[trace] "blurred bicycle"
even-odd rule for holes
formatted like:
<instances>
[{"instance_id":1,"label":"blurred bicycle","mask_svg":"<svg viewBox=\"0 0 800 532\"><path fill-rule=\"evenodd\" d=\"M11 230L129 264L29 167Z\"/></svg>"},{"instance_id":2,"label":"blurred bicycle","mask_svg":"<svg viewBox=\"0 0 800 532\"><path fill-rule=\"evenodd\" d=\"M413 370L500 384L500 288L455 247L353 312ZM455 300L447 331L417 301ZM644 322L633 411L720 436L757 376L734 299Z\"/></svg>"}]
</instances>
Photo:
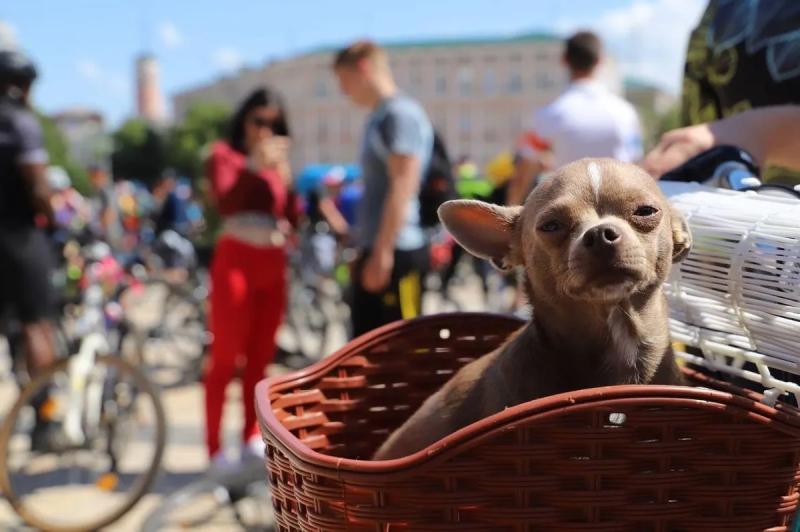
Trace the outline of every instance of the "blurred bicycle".
<instances>
[{"instance_id":1,"label":"blurred bicycle","mask_svg":"<svg viewBox=\"0 0 800 532\"><path fill-rule=\"evenodd\" d=\"M43 530L62 531L98 529L115 521L131 509L149 489L159 469L166 439L166 420L159 392L143 373L119 356L118 345L122 315L118 299L126 282L124 272L105 243L92 241L75 250L68 258L82 263L79 298L65 304L59 327L63 335L66 356L25 384L0 425L0 488L16 512L26 523Z\"/></svg>"}]
</instances>

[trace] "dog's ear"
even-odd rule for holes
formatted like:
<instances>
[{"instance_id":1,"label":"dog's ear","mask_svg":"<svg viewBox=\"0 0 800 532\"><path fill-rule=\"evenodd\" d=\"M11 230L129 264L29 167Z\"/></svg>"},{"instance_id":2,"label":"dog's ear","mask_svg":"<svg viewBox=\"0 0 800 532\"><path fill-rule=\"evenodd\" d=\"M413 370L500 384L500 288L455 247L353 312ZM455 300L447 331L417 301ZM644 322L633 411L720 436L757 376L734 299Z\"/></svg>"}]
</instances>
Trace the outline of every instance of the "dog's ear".
<instances>
[{"instance_id":1,"label":"dog's ear","mask_svg":"<svg viewBox=\"0 0 800 532\"><path fill-rule=\"evenodd\" d=\"M673 247L672 260L674 264L684 259L690 251L692 246L692 238L689 226L687 220L679 210L674 207L670 207L670 213Z\"/></svg>"},{"instance_id":2,"label":"dog's ear","mask_svg":"<svg viewBox=\"0 0 800 532\"><path fill-rule=\"evenodd\" d=\"M502 271L507 271L520 264L521 259L515 239L516 227L523 207L504 207L473 200L454 200L443 203L438 210L439 218L458 243L475 256L489 260L494 266Z\"/></svg>"}]
</instances>

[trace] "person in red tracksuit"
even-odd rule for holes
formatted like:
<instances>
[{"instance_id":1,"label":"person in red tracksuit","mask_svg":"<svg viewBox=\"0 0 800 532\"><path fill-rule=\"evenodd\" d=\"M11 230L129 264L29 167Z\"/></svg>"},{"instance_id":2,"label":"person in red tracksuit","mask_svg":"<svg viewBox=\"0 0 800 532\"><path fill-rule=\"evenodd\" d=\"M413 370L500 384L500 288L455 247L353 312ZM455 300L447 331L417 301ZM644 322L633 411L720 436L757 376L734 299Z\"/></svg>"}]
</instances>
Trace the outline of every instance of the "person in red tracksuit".
<instances>
[{"instance_id":1,"label":"person in red tracksuit","mask_svg":"<svg viewBox=\"0 0 800 532\"><path fill-rule=\"evenodd\" d=\"M244 101L232 119L228 139L213 145L206 167L213 202L223 220L221 235L216 246L211 269L210 330L213 335L213 343L204 381L208 453L213 467L223 468L232 465L220 444L220 428L226 389L238 366L242 369L242 401L244 413L242 440L242 458L252 454L263 458L263 443L258 432L254 401L254 386L262 377L275 352L275 335L284 313L286 297L286 234L296 222L299 211L298 199L292 189L292 179L288 163L289 131L284 104L280 96L270 88L259 88Z\"/></svg>"}]
</instances>

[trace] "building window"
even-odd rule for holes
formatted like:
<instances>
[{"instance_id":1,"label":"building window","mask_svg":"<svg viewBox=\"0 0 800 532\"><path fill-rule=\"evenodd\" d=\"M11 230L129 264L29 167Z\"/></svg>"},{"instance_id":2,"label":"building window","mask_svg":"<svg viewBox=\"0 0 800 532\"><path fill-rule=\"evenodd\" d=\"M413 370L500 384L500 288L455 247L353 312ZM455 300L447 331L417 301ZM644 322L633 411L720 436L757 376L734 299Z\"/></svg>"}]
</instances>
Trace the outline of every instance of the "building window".
<instances>
[{"instance_id":1,"label":"building window","mask_svg":"<svg viewBox=\"0 0 800 532\"><path fill-rule=\"evenodd\" d=\"M348 144L352 142L352 138L350 114L346 112L341 116L340 127L340 142L343 144Z\"/></svg>"},{"instance_id":2,"label":"building window","mask_svg":"<svg viewBox=\"0 0 800 532\"><path fill-rule=\"evenodd\" d=\"M522 92L523 85L522 81L522 77L520 73L515 72L510 75L509 84L508 88L510 93L515 94Z\"/></svg>"},{"instance_id":3,"label":"building window","mask_svg":"<svg viewBox=\"0 0 800 532\"><path fill-rule=\"evenodd\" d=\"M471 122L471 118L468 111L463 111L459 118L459 134L462 139L466 139L470 138L472 126Z\"/></svg>"},{"instance_id":4,"label":"building window","mask_svg":"<svg viewBox=\"0 0 800 532\"><path fill-rule=\"evenodd\" d=\"M316 81L314 93L317 98L324 98L328 95L327 85L324 79L320 79Z\"/></svg>"},{"instance_id":5,"label":"building window","mask_svg":"<svg viewBox=\"0 0 800 532\"><path fill-rule=\"evenodd\" d=\"M546 90L550 89L555 85L554 81L548 73L543 72L536 75L536 85L537 89L542 89Z\"/></svg>"},{"instance_id":6,"label":"building window","mask_svg":"<svg viewBox=\"0 0 800 532\"><path fill-rule=\"evenodd\" d=\"M436 95L445 95L447 92L447 79L445 73L441 73L437 75L436 82Z\"/></svg>"},{"instance_id":7,"label":"building window","mask_svg":"<svg viewBox=\"0 0 800 532\"><path fill-rule=\"evenodd\" d=\"M409 77L409 87L412 92L416 94L419 94L423 92L423 82L422 75L418 66L412 67Z\"/></svg>"},{"instance_id":8,"label":"building window","mask_svg":"<svg viewBox=\"0 0 800 532\"><path fill-rule=\"evenodd\" d=\"M317 141L321 143L327 142L328 138L328 124L324 120L320 120L318 124L317 133Z\"/></svg>"},{"instance_id":9,"label":"building window","mask_svg":"<svg viewBox=\"0 0 800 532\"><path fill-rule=\"evenodd\" d=\"M487 69L484 74L483 87L484 93L488 95L492 95L496 93L496 79L495 74L493 69Z\"/></svg>"},{"instance_id":10,"label":"building window","mask_svg":"<svg viewBox=\"0 0 800 532\"><path fill-rule=\"evenodd\" d=\"M458 71L458 87L459 95L464 96L468 96L472 93L473 72L470 67L460 67Z\"/></svg>"}]
</instances>

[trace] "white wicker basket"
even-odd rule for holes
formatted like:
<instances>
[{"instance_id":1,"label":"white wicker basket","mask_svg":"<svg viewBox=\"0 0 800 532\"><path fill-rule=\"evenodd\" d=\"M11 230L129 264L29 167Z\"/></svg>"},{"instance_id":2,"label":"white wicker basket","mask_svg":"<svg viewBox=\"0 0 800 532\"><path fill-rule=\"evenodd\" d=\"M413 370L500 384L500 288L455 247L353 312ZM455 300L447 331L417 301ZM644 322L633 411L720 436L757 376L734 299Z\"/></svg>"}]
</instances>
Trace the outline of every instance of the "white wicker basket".
<instances>
[{"instance_id":1,"label":"white wicker basket","mask_svg":"<svg viewBox=\"0 0 800 532\"><path fill-rule=\"evenodd\" d=\"M687 218L695 241L690 255L674 269L666 287L671 310L673 340L702 349L704 357L678 353L693 363L760 383L766 388L768 401L786 393L792 394L800 403L800 374L800 200L708 188L697 185L665 184L661 186ZM756 368L745 368L745 362L751 362Z\"/></svg>"}]
</instances>

